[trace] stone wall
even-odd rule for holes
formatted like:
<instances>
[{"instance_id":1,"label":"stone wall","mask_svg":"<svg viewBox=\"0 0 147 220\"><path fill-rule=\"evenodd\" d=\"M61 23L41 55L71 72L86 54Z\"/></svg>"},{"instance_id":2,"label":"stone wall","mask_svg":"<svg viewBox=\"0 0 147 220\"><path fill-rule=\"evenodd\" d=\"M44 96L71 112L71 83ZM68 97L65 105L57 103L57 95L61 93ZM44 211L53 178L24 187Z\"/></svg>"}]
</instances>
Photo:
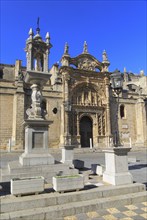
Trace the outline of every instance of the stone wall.
<instances>
[{"instance_id":1,"label":"stone wall","mask_svg":"<svg viewBox=\"0 0 147 220\"><path fill-rule=\"evenodd\" d=\"M27 119L26 110L31 104L31 91L28 86L23 83L23 81L19 81L18 72L20 69L21 62L17 61L17 68L13 65L0 65L1 74L0 85L0 147L5 147L8 145L9 139L13 139L13 149L16 148L23 149L24 132L23 123L24 119ZM147 101L139 101L139 97L143 100L147 99L146 87L147 83L147 77L143 76L141 77L135 77L133 81L128 81L124 83L125 88L123 93L124 94L120 95L119 104L117 102L117 98L111 96L110 101L110 109L111 131L114 135L115 130L119 130L121 140L124 145L130 145L130 136L131 138L132 146L138 147L147 145ZM60 82L54 84L54 85L47 83L43 90L43 96L46 103L46 108L47 112L46 119L53 121L49 128L49 148L55 148L59 147L60 141L61 132L61 128L63 125L61 118L61 105L63 105L63 98L62 85L63 81L61 79L62 73L60 77ZM72 87L76 84L85 82L88 83L90 78L91 82L95 83L100 86L101 80L97 78L95 73L82 70L81 69L78 77L76 69L75 74L71 73L72 78L70 87ZM120 113L120 105L124 105L125 117L121 118ZM97 137L98 129L94 129L93 132L95 138L95 142L99 140ZM129 89L128 84L136 84L135 91ZM74 98L75 94L75 90L71 90L68 95L72 96L72 92ZM86 108L87 113L88 112L89 116L93 114L90 109ZM96 147L103 147L101 142L97 145L95 144ZM94 123L95 128L97 128L97 120L95 120ZM104 96L103 101L105 105L106 97ZM138 90L141 87L143 87L142 91ZM73 75L75 76L76 81L74 81ZM108 128L108 124L106 121L105 124ZM75 127L77 128L77 124L75 121ZM69 127L73 126L70 122ZM98 92L101 98L103 96ZM83 85L82 89L85 88ZM72 110L74 106L73 104ZM105 135L104 138L105 141Z\"/></svg>"},{"instance_id":2,"label":"stone wall","mask_svg":"<svg viewBox=\"0 0 147 220\"><path fill-rule=\"evenodd\" d=\"M13 127L12 138L14 142L14 146L18 148L23 148L24 134L23 122L24 120L24 95L23 84L22 82L18 82L17 87L16 94L15 92L13 103Z\"/></svg>"},{"instance_id":3,"label":"stone wall","mask_svg":"<svg viewBox=\"0 0 147 220\"><path fill-rule=\"evenodd\" d=\"M120 107L119 110L119 128L120 134L123 144L128 145L130 144L130 137L133 144L134 143L136 142L136 114L135 103L133 101L129 100L129 102L125 100L122 100L122 102L124 106L125 116L122 118L121 119L120 112Z\"/></svg>"},{"instance_id":4,"label":"stone wall","mask_svg":"<svg viewBox=\"0 0 147 220\"><path fill-rule=\"evenodd\" d=\"M14 73L15 69L15 65L12 65L0 64L0 78L5 80L14 81L15 77L15 71Z\"/></svg>"},{"instance_id":5,"label":"stone wall","mask_svg":"<svg viewBox=\"0 0 147 220\"><path fill-rule=\"evenodd\" d=\"M0 94L0 146L3 147L7 147L9 140L12 136L12 123L13 107L13 95L11 94Z\"/></svg>"},{"instance_id":6,"label":"stone wall","mask_svg":"<svg viewBox=\"0 0 147 220\"><path fill-rule=\"evenodd\" d=\"M47 95L49 96L44 96L45 100L46 98L47 110L47 114L46 118L52 121L51 125L49 127L49 147L54 148L55 148L59 147L60 139L60 131L61 113L61 109L62 97L62 93L51 92Z\"/></svg>"}]
</instances>

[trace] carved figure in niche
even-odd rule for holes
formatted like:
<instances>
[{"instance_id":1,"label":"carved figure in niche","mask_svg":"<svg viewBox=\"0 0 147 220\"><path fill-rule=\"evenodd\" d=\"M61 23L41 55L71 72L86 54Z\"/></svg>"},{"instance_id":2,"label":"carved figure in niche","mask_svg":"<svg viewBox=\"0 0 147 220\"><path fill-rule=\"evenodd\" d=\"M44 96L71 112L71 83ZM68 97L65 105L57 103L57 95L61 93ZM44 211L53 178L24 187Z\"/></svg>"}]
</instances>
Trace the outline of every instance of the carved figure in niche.
<instances>
[{"instance_id":1,"label":"carved figure in niche","mask_svg":"<svg viewBox=\"0 0 147 220\"><path fill-rule=\"evenodd\" d=\"M41 55L39 54L37 54L35 62L35 70L38 71L42 71L42 64Z\"/></svg>"},{"instance_id":2,"label":"carved figure in niche","mask_svg":"<svg viewBox=\"0 0 147 220\"><path fill-rule=\"evenodd\" d=\"M81 104L81 95L79 95L78 98L78 103L76 104Z\"/></svg>"},{"instance_id":3,"label":"carved figure in niche","mask_svg":"<svg viewBox=\"0 0 147 220\"><path fill-rule=\"evenodd\" d=\"M92 96L91 101L94 106L95 103L95 97L93 93L92 92Z\"/></svg>"},{"instance_id":4,"label":"carved figure in niche","mask_svg":"<svg viewBox=\"0 0 147 220\"><path fill-rule=\"evenodd\" d=\"M97 95L97 100L98 106L102 106L102 101L100 97L98 96Z\"/></svg>"},{"instance_id":5,"label":"carved figure in niche","mask_svg":"<svg viewBox=\"0 0 147 220\"><path fill-rule=\"evenodd\" d=\"M85 105L89 105L90 103L89 96L89 92L85 92L84 97L84 103Z\"/></svg>"}]
</instances>

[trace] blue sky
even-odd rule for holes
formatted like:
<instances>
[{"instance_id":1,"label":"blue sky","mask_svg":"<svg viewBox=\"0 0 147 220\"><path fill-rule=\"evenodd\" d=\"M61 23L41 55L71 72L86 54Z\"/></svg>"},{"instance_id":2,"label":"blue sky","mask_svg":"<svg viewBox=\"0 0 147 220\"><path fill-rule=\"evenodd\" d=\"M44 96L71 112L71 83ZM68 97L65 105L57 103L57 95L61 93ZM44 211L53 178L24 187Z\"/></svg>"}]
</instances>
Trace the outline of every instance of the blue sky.
<instances>
[{"instance_id":1,"label":"blue sky","mask_svg":"<svg viewBox=\"0 0 147 220\"><path fill-rule=\"evenodd\" d=\"M84 40L86 40L88 45L88 52L98 59L100 61L102 61L102 53L104 49L107 51L108 58L111 64L108 71L114 71L117 67L122 73L125 66L128 71L138 73L143 69L147 75L146 67L147 53L146 43L147 35L146 37L147 27L146 16L147 0L141 0L107 1L89 0L62 1L64 0L56 1L45 1L41 0L35 1L28 1L1 0L1 43L0 62L7 64L14 64L16 59L22 60L24 66L26 65L25 46L25 42L28 36L28 32L31 26L35 32L37 20L37 17L40 17L40 23L41 35L44 39L46 34L49 30L51 37L51 42L53 46L51 49L50 56L49 67L61 59L64 49L65 42L68 42L70 56L74 57L82 53Z\"/></svg>"}]
</instances>

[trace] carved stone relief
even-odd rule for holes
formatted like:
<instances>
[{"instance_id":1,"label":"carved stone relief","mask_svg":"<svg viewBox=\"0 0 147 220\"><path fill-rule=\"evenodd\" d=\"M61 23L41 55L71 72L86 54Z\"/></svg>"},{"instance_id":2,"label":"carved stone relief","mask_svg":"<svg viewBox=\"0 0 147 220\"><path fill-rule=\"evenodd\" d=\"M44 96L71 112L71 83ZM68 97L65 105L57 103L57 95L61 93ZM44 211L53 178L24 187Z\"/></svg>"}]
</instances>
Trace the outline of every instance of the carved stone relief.
<instances>
[{"instance_id":1,"label":"carved stone relief","mask_svg":"<svg viewBox=\"0 0 147 220\"><path fill-rule=\"evenodd\" d=\"M87 58L83 59L81 59L78 64L78 68L81 69L93 71L95 71L96 65L97 64L93 61Z\"/></svg>"}]
</instances>

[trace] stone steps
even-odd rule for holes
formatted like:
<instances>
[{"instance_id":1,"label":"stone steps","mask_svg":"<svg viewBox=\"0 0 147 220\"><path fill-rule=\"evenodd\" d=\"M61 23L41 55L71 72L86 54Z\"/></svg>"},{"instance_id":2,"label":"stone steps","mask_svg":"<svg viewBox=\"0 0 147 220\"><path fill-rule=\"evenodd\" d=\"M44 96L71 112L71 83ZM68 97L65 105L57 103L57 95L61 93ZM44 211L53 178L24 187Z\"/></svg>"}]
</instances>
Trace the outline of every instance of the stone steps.
<instances>
[{"instance_id":1,"label":"stone steps","mask_svg":"<svg viewBox=\"0 0 147 220\"><path fill-rule=\"evenodd\" d=\"M62 194L56 193L43 194L39 195L19 197L10 196L9 198L5 197L1 198L1 220L6 219L23 219L27 220L34 219L54 220L63 217L91 211L124 205L128 205L146 201L147 194L145 190L145 186L142 184L135 183L137 184L132 184L120 186L103 186L88 190L84 190L77 192L70 192Z\"/></svg>"},{"instance_id":2,"label":"stone steps","mask_svg":"<svg viewBox=\"0 0 147 220\"><path fill-rule=\"evenodd\" d=\"M72 175L77 174L80 172L76 169L70 169L69 166L68 166L64 164L58 163L50 165L46 165L32 166L21 166L19 162L17 161L13 161L11 162L10 162L7 169L2 169L1 172L0 182L8 182L13 178L20 178L36 176L40 176L40 175L45 177L46 182L48 182L52 181L52 177L57 175L60 171L64 175Z\"/></svg>"}]
</instances>

